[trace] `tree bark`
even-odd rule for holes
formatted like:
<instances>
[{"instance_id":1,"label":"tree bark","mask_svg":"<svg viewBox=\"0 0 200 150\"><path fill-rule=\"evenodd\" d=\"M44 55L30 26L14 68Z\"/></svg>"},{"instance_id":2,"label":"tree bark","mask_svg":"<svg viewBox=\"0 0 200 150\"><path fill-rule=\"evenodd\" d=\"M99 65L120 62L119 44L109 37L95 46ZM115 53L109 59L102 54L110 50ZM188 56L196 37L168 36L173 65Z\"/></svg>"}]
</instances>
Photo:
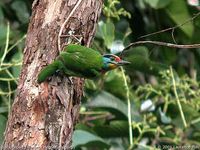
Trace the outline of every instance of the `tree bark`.
<instances>
[{"instance_id":1,"label":"tree bark","mask_svg":"<svg viewBox=\"0 0 200 150\"><path fill-rule=\"evenodd\" d=\"M23 64L20 76L17 92L8 121L4 139L3 149L54 149L52 148L59 149L59 148L70 149L71 141L75 123L76 123L79 113L80 101L82 96L83 84L83 79L79 78L68 78L61 75L55 75L49 78L49 80L40 84L37 83L37 76L41 69L53 61L59 53L58 48L59 46L63 48L66 43L66 38L60 37L60 46L58 41L59 36L59 32L66 35L73 30L75 35L79 35L83 37L83 41L84 45L89 46L95 31L95 27L99 17L103 3L103 0L35 0L32 9L32 16L30 20L24 52ZM77 6L76 11L72 10ZM76 5L79 1L80 5ZM63 25L63 30L60 29Z\"/></svg>"}]
</instances>

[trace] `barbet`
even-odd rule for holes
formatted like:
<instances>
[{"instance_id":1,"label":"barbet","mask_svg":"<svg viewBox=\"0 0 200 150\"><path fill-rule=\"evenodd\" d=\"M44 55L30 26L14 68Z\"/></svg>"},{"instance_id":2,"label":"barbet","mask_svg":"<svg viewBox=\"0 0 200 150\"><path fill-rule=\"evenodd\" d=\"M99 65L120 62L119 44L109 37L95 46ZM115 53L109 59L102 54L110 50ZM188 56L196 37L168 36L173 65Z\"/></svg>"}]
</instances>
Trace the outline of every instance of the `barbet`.
<instances>
[{"instance_id":1,"label":"barbet","mask_svg":"<svg viewBox=\"0 0 200 150\"><path fill-rule=\"evenodd\" d=\"M129 62L127 61L122 60L121 58L117 56L112 54L108 54L102 55L97 51L93 49L89 48L79 45L73 44L69 44L69 45L65 47L64 52L63 50L57 58L57 59L47 66L39 73L38 78L38 82L40 83L46 80L46 79L54 74L58 71L62 71L65 75L69 76L73 76L87 78L93 78L97 77L106 72L116 68L123 65L129 64Z\"/></svg>"}]
</instances>

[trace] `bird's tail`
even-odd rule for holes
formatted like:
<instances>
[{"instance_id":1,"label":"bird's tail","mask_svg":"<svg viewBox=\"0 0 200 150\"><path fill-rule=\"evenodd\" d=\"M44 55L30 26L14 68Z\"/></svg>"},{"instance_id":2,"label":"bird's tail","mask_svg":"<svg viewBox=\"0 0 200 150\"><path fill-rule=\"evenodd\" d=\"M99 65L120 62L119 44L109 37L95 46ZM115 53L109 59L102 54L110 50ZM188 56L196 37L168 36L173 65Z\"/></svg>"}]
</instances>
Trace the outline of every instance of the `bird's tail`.
<instances>
[{"instance_id":1,"label":"bird's tail","mask_svg":"<svg viewBox=\"0 0 200 150\"><path fill-rule=\"evenodd\" d=\"M38 83L40 83L46 80L48 77L53 75L59 68L59 62L60 61L56 60L55 61L47 66L43 69L42 70L39 74L38 77Z\"/></svg>"}]
</instances>

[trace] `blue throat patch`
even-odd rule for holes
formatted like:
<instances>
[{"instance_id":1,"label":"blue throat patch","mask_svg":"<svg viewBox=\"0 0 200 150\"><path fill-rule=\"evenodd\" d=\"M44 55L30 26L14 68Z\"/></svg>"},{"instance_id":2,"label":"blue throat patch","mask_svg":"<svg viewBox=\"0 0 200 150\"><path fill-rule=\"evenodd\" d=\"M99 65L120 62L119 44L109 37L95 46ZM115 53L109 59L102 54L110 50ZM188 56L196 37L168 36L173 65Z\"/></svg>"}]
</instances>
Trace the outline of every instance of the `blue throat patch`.
<instances>
[{"instance_id":1,"label":"blue throat patch","mask_svg":"<svg viewBox=\"0 0 200 150\"><path fill-rule=\"evenodd\" d=\"M109 59L111 58L103 57L103 70L109 70L109 64L111 60Z\"/></svg>"}]
</instances>

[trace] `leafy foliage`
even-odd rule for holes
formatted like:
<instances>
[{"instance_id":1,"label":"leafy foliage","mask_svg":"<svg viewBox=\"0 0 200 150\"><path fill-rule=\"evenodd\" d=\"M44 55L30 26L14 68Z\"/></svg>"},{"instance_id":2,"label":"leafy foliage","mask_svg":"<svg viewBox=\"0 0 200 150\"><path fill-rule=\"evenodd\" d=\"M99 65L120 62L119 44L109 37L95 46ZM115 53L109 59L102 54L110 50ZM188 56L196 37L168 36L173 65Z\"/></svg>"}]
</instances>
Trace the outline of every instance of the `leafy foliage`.
<instances>
[{"instance_id":1,"label":"leafy foliage","mask_svg":"<svg viewBox=\"0 0 200 150\"><path fill-rule=\"evenodd\" d=\"M74 133L72 140L73 140L72 147L74 147L78 148L80 146L85 145L89 147L93 147L95 146L103 149L104 148L109 148L109 145L101 138L93 134L86 131L80 130L76 130Z\"/></svg>"},{"instance_id":2,"label":"leafy foliage","mask_svg":"<svg viewBox=\"0 0 200 150\"><path fill-rule=\"evenodd\" d=\"M200 53L199 49L190 50L186 49L174 49L149 45L141 45L143 46L134 47L120 55L126 60L131 61L130 65L125 67L127 85L125 85L123 75L120 69L111 71L99 79L93 80L86 80L84 94L80 111L80 120L76 127L73 137L72 146L78 149L150 149L161 148L169 146L173 147L178 146L188 146L200 148L200 80ZM98 29L92 47L104 53L108 53L112 52L120 54L121 49L133 41L137 40L141 36L167 28L177 27L165 32L145 37L142 40L152 40L170 42L176 42L179 44L200 43L199 39L200 29L199 30L200 20L198 16L192 22L190 18L199 11L194 7L188 5L186 1L180 0L141 0L137 1L127 0L123 2L118 0L107 0L104 4L103 14L98 25ZM24 45L24 41L27 24L30 13L31 3L23 0L0 1L0 130L0 137L2 137L11 105L15 95L22 59L22 52ZM131 127L133 134L133 145L129 145L129 129L128 116L127 89L129 90L129 96L131 104ZM174 69L169 70L171 65ZM183 123L185 118L186 126ZM18 9L19 5L21 9Z\"/></svg>"},{"instance_id":3,"label":"leafy foliage","mask_svg":"<svg viewBox=\"0 0 200 150\"><path fill-rule=\"evenodd\" d=\"M21 66L22 62L22 50L24 46L25 32L21 29L22 25L23 27L27 26L28 21L29 17L29 13L27 5L28 4L24 1L1 1L0 4L0 123L1 121L0 128L1 128L0 133L0 143L1 145L3 139L3 135L5 128L8 115L10 111L11 105L14 98ZM16 11L16 16L12 13ZM19 11L19 4L21 9Z\"/></svg>"}]
</instances>

